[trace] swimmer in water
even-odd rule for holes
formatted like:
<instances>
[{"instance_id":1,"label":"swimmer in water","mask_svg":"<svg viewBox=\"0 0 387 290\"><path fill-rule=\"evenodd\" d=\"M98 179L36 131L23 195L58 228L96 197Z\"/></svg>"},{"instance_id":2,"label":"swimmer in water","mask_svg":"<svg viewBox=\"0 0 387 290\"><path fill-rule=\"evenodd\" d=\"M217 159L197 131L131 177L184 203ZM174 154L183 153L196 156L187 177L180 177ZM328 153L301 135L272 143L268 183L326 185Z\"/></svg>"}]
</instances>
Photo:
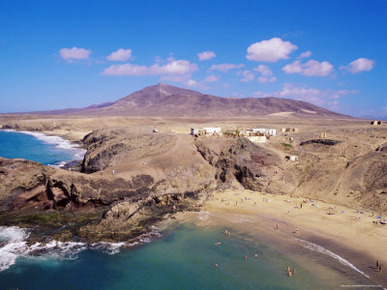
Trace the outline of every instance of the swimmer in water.
<instances>
[{"instance_id":1,"label":"swimmer in water","mask_svg":"<svg viewBox=\"0 0 387 290\"><path fill-rule=\"evenodd\" d=\"M214 265L215 268L218 268L218 264L216 262Z\"/></svg>"}]
</instances>

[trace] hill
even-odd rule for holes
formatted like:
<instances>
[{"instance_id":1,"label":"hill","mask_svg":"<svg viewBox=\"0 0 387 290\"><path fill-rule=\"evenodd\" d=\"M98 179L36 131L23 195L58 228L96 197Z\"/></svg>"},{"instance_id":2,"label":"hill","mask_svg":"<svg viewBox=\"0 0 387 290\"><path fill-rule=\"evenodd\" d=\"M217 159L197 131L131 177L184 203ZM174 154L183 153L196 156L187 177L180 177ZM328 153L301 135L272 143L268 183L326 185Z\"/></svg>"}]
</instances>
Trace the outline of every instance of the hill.
<instances>
[{"instance_id":1,"label":"hill","mask_svg":"<svg viewBox=\"0 0 387 290\"><path fill-rule=\"evenodd\" d=\"M235 117L248 116L253 117L272 116L308 117L341 118L348 118L348 116L342 115L306 102L296 100L271 97L263 98L233 98L219 97L205 94L195 91L176 87L161 83L156 85L146 87L127 96L120 99L116 102L90 106L82 109L70 109L57 111L39 112L46 114L76 115L99 116L118 116L157 117Z\"/></svg>"}]
</instances>

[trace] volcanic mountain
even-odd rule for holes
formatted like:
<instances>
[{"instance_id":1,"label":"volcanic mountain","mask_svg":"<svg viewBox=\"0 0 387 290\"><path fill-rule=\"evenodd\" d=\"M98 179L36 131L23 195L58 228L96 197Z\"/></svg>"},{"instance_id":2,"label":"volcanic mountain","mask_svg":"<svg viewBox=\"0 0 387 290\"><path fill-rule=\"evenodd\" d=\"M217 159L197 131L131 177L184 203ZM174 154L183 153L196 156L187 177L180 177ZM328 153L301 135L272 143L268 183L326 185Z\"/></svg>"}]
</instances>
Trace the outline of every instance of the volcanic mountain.
<instances>
[{"instance_id":1,"label":"volcanic mountain","mask_svg":"<svg viewBox=\"0 0 387 290\"><path fill-rule=\"evenodd\" d=\"M201 93L196 91L176 87L161 83L156 85L146 87L127 96L122 98L115 102L98 105L94 105L83 109L71 109L60 111L45 112L45 113L56 114L111 116L165 117L234 117L249 116L253 117L273 115L284 116L339 118L346 118L348 117L311 104L306 102L294 100L271 97L263 98L233 98L219 97Z\"/></svg>"}]
</instances>

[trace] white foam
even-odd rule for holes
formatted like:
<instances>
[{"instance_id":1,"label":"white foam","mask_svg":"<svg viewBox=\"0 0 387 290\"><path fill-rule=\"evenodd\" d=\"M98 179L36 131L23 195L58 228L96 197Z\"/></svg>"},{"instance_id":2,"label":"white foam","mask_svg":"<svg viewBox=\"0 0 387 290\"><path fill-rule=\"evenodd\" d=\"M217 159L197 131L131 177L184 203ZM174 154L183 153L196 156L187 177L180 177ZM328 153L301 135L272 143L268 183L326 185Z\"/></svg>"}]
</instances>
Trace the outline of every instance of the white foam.
<instances>
[{"instance_id":1,"label":"white foam","mask_svg":"<svg viewBox=\"0 0 387 290\"><path fill-rule=\"evenodd\" d=\"M349 267L362 275L367 278L371 278L369 276L360 270L347 260L340 256L321 246L308 241L296 238L294 239L299 242L303 247L308 249L314 251L327 255L337 260L344 265Z\"/></svg>"},{"instance_id":2,"label":"white foam","mask_svg":"<svg viewBox=\"0 0 387 290\"><path fill-rule=\"evenodd\" d=\"M0 239L1 243L0 250L0 271L7 269L14 264L18 256L22 253L26 251L27 247L25 240L28 238L29 234L26 230L16 227L6 227L0 226Z\"/></svg>"},{"instance_id":3,"label":"white foam","mask_svg":"<svg viewBox=\"0 0 387 290\"><path fill-rule=\"evenodd\" d=\"M79 145L71 142L58 136L54 136L46 135L42 133L38 132L23 131L19 131L19 133L30 135L48 144L56 145L55 147L59 149L74 151L72 153L76 159L82 159L86 151L85 149L79 148Z\"/></svg>"}]
</instances>

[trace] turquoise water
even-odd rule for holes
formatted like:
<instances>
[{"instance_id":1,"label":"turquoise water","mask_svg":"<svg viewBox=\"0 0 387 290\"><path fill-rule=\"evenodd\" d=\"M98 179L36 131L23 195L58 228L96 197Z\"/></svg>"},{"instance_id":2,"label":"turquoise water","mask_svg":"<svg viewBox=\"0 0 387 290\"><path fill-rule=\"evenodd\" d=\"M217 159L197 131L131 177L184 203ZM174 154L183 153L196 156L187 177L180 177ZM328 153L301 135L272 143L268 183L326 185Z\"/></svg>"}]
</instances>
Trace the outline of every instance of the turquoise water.
<instances>
[{"instance_id":1,"label":"turquoise water","mask_svg":"<svg viewBox=\"0 0 387 290\"><path fill-rule=\"evenodd\" d=\"M200 229L191 225L185 225L171 231L158 241L128 250L123 250L118 254L111 255L98 251L87 250L79 253L75 260L60 260L48 257L32 258L19 258L16 264L4 271L0 272L0 289L153 289L328 289L328 286L299 265L282 254L263 243L250 244L240 237L226 237L220 228ZM287 265L291 265L297 268L296 276L288 277L285 270ZM217 241L222 241L222 245L215 245ZM214 263L218 263L218 268L214 268ZM259 254L258 258L254 258L254 254ZM243 256L247 254L247 261Z\"/></svg>"},{"instance_id":2,"label":"turquoise water","mask_svg":"<svg viewBox=\"0 0 387 290\"><path fill-rule=\"evenodd\" d=\"M29 134L22 133L11 131L0 130L0 156L7 158L22 158L39 162L46 165L60 165L66 161L77 160L83 158L84 150L78 148L73 144L61 138L53 136L47 136L39 133Z\"/></svg>"}]
</instances>

